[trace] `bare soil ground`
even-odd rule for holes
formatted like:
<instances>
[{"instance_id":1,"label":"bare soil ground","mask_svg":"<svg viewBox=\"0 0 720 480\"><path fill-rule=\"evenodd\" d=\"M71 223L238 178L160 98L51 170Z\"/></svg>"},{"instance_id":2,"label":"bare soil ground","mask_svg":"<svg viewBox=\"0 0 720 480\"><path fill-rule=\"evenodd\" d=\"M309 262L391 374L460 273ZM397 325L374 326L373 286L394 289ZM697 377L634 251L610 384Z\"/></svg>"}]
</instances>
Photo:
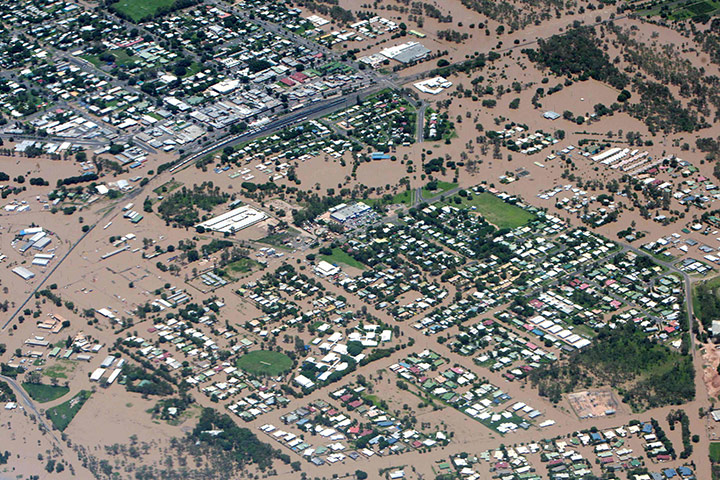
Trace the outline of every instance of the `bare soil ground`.
<instances>
[{"instance_id":1,"label":"bare soil ground","mask_svg":"<svg viewBox=\"0 0 720 480\"><path fill-rule=\"evenodd\" d=\"M586 391L568 394L567 398L573 409L579 418L595 418L608 415L608 411L616 411L619 405L612 391Z\"/></svg>"}]
</instances>

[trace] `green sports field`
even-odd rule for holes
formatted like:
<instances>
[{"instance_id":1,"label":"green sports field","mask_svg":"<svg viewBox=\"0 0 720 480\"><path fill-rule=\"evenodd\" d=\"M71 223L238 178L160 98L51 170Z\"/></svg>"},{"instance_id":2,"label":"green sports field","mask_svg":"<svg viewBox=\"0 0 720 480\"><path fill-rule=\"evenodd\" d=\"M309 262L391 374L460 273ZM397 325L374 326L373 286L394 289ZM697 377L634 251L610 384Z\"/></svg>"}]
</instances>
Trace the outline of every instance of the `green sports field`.
<instances>
[{"instance_id":1,"label":"green sports field","mask_svg":"<svg viewBox=\"0 0 720 480\"><path fill-rule=\"evenodd\" d=\"M500 229L505 228L513 229L520 226L524 225L535 218L533 214L519 207L510 204L490 193L485 192L478 195L473 195L471 199L463 198L462 204L469 207L476 207L476 211L480 214L490 223Z\"/></svg>"},{"instance_id":2,"label":"green sports field","mask_svg":"<svg viewBox=\"0 0 720 480\"><path fill-rule=\"evenodd\" d=\"M117 10L129 16L132 20L137 22L146 17L154 15L157 10L162 7L168 7L172 6L175 0L121 0L114 4L114 6Z\"/></svg>"},{"instance_id":3,"label":"green sports field","mask_svg":"<svg viewBox=\"0 0 720 480\"><path fill-rule=\"evenodd\" d=\"M290 370L292 366L292 360L284 353L266 350L257 350L248 353L240 357L237 361L237 367L249 373L256 375L263 375L276 376L284 373Z\"/></svg>"},{"instance_id":4,"label":"green sports field","mask_svg":"<svg viewBox=\"0 0 720 480\"><path fill-rule=\"evenodd\" d=\"M56 386L43 384L31 383L22 383L23 389L27 392L32 399L40 403L44 403L52 401L61 397L68 393L69 388L64 386Z\"/></svg>"}]
</instances>

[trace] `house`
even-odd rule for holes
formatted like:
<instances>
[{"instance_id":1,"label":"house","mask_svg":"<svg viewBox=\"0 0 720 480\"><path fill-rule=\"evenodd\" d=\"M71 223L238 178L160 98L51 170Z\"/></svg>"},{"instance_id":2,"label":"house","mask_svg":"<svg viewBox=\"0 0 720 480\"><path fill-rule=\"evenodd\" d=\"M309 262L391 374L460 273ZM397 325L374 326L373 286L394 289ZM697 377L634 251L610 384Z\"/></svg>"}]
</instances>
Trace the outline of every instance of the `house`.
<instances>
[{"instance_id":1,"label":"house","mask_svg":"<svg viewBox=\"0 0 720 480\"><path fill-rule=\"evenodd\" d=\"M714 320L712 321L711 332L713 337L716 337L720 336L720 320Z\"/></svg>"}]
</instances>

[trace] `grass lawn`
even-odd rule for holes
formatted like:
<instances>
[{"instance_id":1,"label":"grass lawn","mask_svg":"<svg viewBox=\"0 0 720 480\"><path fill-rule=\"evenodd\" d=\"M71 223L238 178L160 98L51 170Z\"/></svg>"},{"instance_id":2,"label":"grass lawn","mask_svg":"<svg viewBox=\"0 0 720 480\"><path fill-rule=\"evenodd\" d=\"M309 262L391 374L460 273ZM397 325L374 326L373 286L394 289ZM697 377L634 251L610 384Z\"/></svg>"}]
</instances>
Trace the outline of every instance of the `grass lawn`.
<instances>
[{"instance_id":1,"label":"grass lawn","mask_svg":"<svg viewBox=\"0 0 720 480\"><path fill-rule=\"evenodd\" d=\"M383 198L368 198L361 200L370 206L389 204L394 205L400 204L404 204L408 206L412 206L413 194L413 190L406 190L393 196L389 202L384 200Z\"/></svg>"},{"instance_id":2,"label":"grass lawn","mask_svg":"<svg viewBox=\"0 0 720 480\"><path fill-rule=\"evenodd\" d=\"M233 271L233 272L246 273L252 270L252 268L258 263L253 260L249 258L243 258L227 265L227 268Z\"/></svg>"},{"instance_id":3,"label":"grass lawn","mask_svg":"<svg viewBox=\"0 0 720 480\"><path fill-rule=\"evenodd\" d=\"M114 64L118 66L130 66L139 60L134 56L129 55L125 49L114 49L112 50L108 50L103 53L111 53L115 58ZM92 63L96 67L98 67L106 65L106 62L100 60L100 55L83 55L80 57Z\"/></svg>"},{"instance_id":4,"label":"grass lawn","mask_svg":"<svg viewBox=\"0 0 720 480\"><path fill-rule=\"evenodd\" d=\"M427 199L435 197L441 195L446 192L458 186L456 183L447 182L441 181L437 181L437 187L433 190L431 190L426 186L422 188L422 198Z\"/></svg>"},{"instance_id":5,"label":"grass lawn","mask_svg":"<svg viewBox=\"0 0 720 480\"><path fill-rule=\"evenodd\" d=\"M190 67L187 68L187 71L184 77L188 77L193 75L199 72L203 67L203 65L199 63L195 62L193 62Z\"/></svg>"},{"instance_id":6,"label":"grass lawn","mask_svg":"<svg viewBox=\"0 0 720 480\"><path fill-rule=\"evenodd\" d=\"M138 60L135 56L128 55L127 51L124 49L115 49L108 52L115 56L115 64L119 66L126 66L130 65L134 63Z\"/></svg>"},{"instance_id":7,"label":"grass lawn","mask_svg":"<svg viewBox=\"0 0 720 480\"><path fill-rule=\"evenodd\" d=\"M373 207L376 205L381 204L382 200L381 198L365 198L367 199L363 199L363 203L365 203L370 206Z\"/></svg>"},{"instance_id":8,"label":"grass lawn","mask_svg":"<svg viewBox=\"0 0 720 480\"><path fill-rule=\"evenodd\" d=\"M76 364L72 361L60 359L54 364L43 369L43 375L51 378L66 379L68 372L72 372L75 370Z\"/></svg>"},{"instance_id":9,"label":"grass lawn","mask_svg":"<svg viewBox=\"0 0 720 480\"><path fill-rule=\"evenodd\" d=\"M283 353L267 350L257 350L248 353L240 357L237 361L236 366L241 369L255 375L264 375L277 376L290 370L292 366L292 359Z\"/></svg>"},{"instance_id":10,"label":"grass lawn","mask_svg":"<svg viewBox=\"0 0 720 480\"><path fill-rule=\"evenodd\" d=\"M446 140L456 138L458 138L458 134L454 128L452 128L445 132L442 137L442 140Z\"/></svg>"},{"instance_id":11,"label":"grass lawn","mask_svg":"<svg viewBox=\"0 0 720 480\"><path fill-rule=\"evenodd\" d=\"M597 332L593 329L587 325L583 324L579 325L575 325L573 331L575 333L581 334L586 336L590 338L593 338L597 336Z\"/></svg>"},{"instance_id":12,"label":"grass lawn","mask_svg":"<svg viewBox=\"0 0 720 480\"><path fill-rule=\"evenodd\" d=\"M173 426L177 426L181 425L187 421L195 418L199 418L202 412L202 407L196 405L192 405L187 409L180 414L175 418L169 419L165 421L169 424Z\"/></svg>"},{"instance_id":13,"label":"grass lawn","mask_svg":"<svg viewBox=\"0 0 720 480\"><path fill-rule=\"evenodd\" d=\"M299 232L292 228L282 233L272 234L265 237L259 239L257 242L266 244L282 249L287 250L291 250L288 246L283 243L294 236Z\"/></svg>"},{"instance_id":14,"label":"grass lawn","mask_svg":"<svg viewBox=\"0 0 720 480\"><path fill-rule=\"evenodd\" d=\"M242 258L238 260L227 265L225 268L231 277L234 274L245 274L250 272L259 265L257 262L249 258Z\"/></svg>"},{"instance_id":15,"label":"grass lawn","mask_svg":"<svg viewBox=\"0 0 720 480\"><path fill-rule=\"evenodd\" d=\"M710 445L710 457L711 461L716 462L720 462L720 442L711 442Z\"/></svg>"},{"instance_id":16,"label":"grass lawn","mask_svg":"<svg viewBox=\"0 0 720 480\"><path fill-rule=\"evenodd\" d=\"M101 63L98 57L99 56L91 55L82 55L79 57L85 60L86 60L95 66L97 68L98 66L99 68Z\"/></svg>"},{"instance_id":17,"label":"grass lawn","mask_svg":"<svg viewBox=\"0 0 720 480\"><path fill-rule=\"evenodd\" d=\"M157 195L165 195L171 192L178 187L183 183L172 180L154 189L153 192Z\"/></svg>"},{"instance_id":18,"label":"grass lawn","mask_svg":"<svg viewBox=\"0 0 720 480\"><path fill-rule=\"evenodd\" d=\"M65 430L90 396L92 392L83 390L67 401L48 410L47 409L47 414L53 424L58 430L63 431Z\"/></svg>"},{"instance_id":19,"label":"grass lawn","mask_svg":"<svg viewBox=\"0 0 720 480\"><path fill-rule=\"evenodd\" d=\"M23 382L22 386L32 399L40 403L46 403L57 399L63 396L69 392L69 388L64 386L56 386L44 384L36 384Z\"/></svg>"},{"instance_id":20,"label":"grass lawn","mask_svg":"<svg viewBox=\"0 0 720 480\"><path fill-rule=\"evenodd\" d=\"M504 228L508 228L512 229L523 225L536 218L533 214L526 211L521 208L505 202L501 199L490 193L484 192L478 195L473 195L471 199L463 198L462 204L471 207L476 207L476 211L482 215L486 220L500 229Z\"/></svg>"},{"instance_id":21,"label":"grass lawn","mask_svg":"<svg viewBox=\"0 0 720 480\"><path fill-rule=\"evenodd\" d=\"M395 195L392 200L391 204L404 204L410 206L413 200L413 190L406 190L402 192Z\"/></svg>"},{"instance_id":22,"label":"grass lawn","mask_svg":"<svg viewBox=\"0 0 720 480\"><path fill-rule=\"evenodd\" d=\"M372 404L376 406L377 407L381 407L381 398L376 395L367 394L363 396L364 400L372 402Z\"/></svg>"},{"instance_id":23,"label":"grass lawn","mask_svg":"<svg viewBox=\"0 0 720 480\"><path fill-rule=\"evenodd\" d=\"M341 249L339 248L334 248L331 255L321 255L322 259L332 264L343 264L354 268L361 269L365 269L365 265L355 259Z\"/></svg>"},{"instance_id":24,"label":"grass lawn","mask_svg":"<svg viewBox=\"0 0 720 480\"><path fill-rule=\"evenodd\" d=\"M668 253L664 252L656 253L645 248L645 247L641 246L640 249L650 255L656 259L660 261L671 263L675 260L674 256Z\"/></svg>"},{"instance_id":25,"label":"grass lawn","mask_svg":"<svg viewBox=\"0 0 720 480\"><path fill-rule=\"evenodd\" d=\"M661 261L670 263L676 259L673 255L666 253L662 252L664 253L653 254L653 257Z\"/></svg>"},{"instance_id":26,"label":"grass lawn","mask_svg":"<svg viewBox=\"0 0 720 480\"><path fill-rule=\"evenodd\" d=\"M120 11L126 14L136 22L150 15L154 15L157 10L161 7L169 7L173 4L175 0L121 0L114 4L118 11Z\"/></svg>"}]
</instances>

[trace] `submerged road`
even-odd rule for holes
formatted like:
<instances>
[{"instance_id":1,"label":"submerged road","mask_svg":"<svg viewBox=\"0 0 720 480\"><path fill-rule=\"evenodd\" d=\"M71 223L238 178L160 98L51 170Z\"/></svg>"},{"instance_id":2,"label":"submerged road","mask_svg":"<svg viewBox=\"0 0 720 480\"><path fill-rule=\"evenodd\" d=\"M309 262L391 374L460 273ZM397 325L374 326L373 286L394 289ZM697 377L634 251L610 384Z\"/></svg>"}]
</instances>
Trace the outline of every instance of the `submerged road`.
<instances>
[{"instance_id":1,"label":"submerged road","mask_svg":"<svg viewBox=\"0 0 720 480\"><path fill-rule=\"evenodd\" d=\"M36 286L30 294L24 301L0 328L0 332L5 330L16 316L22 311L26 304L29 302L52 275L62 264L65 259L70 255L77 246L93 229L95 225L90 225L89 230L82 235L69 249L65 254Z\"/></svg>"},{"instance_id":2,"label":"submerged road","mask_svg":"<svg viewBox=\"0 0 720 480\"><path fill-rule=\"evenodd\" d=\"M21 386L12 378L0 374L0 380L7 382L20 398L29 410L33 413L49 435L56 444L60 445L60 441L54 433L51 427L47 424L44 416L40 413L32 400Z\"/></svg>"}]
</instances>

